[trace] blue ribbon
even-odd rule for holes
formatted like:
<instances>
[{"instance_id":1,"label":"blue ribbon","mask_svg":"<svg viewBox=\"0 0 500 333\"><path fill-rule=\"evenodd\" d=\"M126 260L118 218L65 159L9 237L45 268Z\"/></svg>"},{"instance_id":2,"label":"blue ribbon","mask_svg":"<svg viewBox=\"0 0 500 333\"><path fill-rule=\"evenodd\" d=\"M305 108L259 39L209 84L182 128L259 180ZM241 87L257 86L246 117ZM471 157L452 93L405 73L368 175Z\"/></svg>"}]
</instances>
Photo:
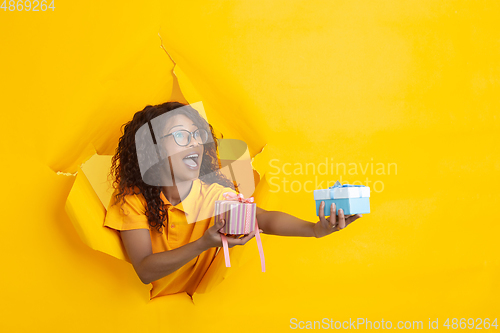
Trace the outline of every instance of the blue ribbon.
<instances>
[{"instance_id":1,"label":"blue ribbon","mask_svg":"<svg viewBox=\"0 0 500 333\"><path fill-rule=\"evenodd\" d=\"M339 187L366 187L363 185L358 185L346 184L342 185L339 181L335 181L337 182L332 186L329 187L330 191L330 198L333 199L334 199L334 190L332 189ZM360 198L361 196L361 191L360 193Z\"/></svg>"}]
</instances>

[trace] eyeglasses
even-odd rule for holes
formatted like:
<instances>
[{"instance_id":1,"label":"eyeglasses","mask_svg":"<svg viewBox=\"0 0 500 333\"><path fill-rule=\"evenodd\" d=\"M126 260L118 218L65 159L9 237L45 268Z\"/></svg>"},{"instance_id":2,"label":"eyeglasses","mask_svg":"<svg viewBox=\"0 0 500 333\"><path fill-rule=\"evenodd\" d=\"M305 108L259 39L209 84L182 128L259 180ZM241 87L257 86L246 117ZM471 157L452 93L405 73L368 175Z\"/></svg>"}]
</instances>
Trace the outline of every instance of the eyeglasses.
<instances>
[{"instance_id":1,"label":"eyeglasses","mask_svg":"<svg viewBox=\"0 0 500 333\"><path fill-rule=\"evenodd\" d=\"M162 137L160 138L162 139L172 135L177 145L182 146L188 146L191 141L191 137L193 137L199 144L203 144L207 142L208 138L208 132L204 129L198 129L193 132L190 132L186 130L179 130L169 134Z\"/></svg>"}]
</instances>

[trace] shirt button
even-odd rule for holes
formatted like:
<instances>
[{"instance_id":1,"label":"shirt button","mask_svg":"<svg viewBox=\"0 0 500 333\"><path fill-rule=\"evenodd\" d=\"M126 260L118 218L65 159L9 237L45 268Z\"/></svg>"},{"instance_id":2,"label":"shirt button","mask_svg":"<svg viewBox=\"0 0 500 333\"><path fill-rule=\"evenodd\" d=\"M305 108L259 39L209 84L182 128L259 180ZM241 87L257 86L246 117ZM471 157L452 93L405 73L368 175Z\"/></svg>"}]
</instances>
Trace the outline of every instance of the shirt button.
<instances>
[{"instance_id":1,"label":"shirt button","mask_svg":"<svg viewBox=\"0 0 500 333\"><path fill-rule=\"evenodd\" d=\"M175 226L175 224L171 224L171 228L174 228Z\"/></svg>"}]
</instances>

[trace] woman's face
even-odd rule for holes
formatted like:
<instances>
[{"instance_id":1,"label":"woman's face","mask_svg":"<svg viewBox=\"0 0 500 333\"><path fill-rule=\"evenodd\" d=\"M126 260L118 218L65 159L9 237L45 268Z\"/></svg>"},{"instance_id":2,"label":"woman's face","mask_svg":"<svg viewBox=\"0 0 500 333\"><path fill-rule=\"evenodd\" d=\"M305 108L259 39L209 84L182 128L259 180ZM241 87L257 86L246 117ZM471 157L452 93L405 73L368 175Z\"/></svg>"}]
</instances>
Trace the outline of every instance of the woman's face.
<instances>
[{"instance_id":1,"label":"woman's face","mask_svg":"<svg viewBox=\"0 0 500 333\"><path fill-rule=\"evenodd\" d=\"M173 172L176 181L184 181L196 179L199 177L200 167L202 160L204 148L203 144L199 143L192 135L198 128L191 119L184 115L176 115L168 120L161 136L173 134L163 138L161 142L170 158L172 164ZM179 142L182 136L189 136L187 132L174 133L181 130L183 130L191 132L191 138L189 144L186 146L181 146L176 143L174 136L178 138Z\"/></svg>"}]
</instances>

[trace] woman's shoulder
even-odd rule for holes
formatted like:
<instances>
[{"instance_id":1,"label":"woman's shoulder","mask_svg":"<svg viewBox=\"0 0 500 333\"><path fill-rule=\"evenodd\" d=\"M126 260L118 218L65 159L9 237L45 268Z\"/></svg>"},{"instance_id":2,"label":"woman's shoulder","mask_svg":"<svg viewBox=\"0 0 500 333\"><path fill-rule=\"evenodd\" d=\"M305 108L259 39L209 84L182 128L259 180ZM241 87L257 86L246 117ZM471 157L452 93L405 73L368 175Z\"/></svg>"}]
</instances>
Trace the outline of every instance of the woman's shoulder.
<instances>
[{"instance_id":1,"label":"woman's shoulder","mask_svg":"<svg viewBox=\"0 0 500 333\"><path fill-rule=\"evenodd\" d=\"M145 198L138 187L134 186L135 187L130 187L125 190L120 197L120 201L119 204L122 205L132 206L136 208L143 208L147 206L147 203ZM117 200L116 196L121 191L118 189L114 189L111 199L110 204L116 204Z\"/></svg>"},{"instance_id":2,"label":"woman's shoulder","mask_svg":"<svg viewBox=\"0 0 500 333\"><path fill-rule=\"evenodd\" d=\"M115 196L120 193L120 189L115 189L112 195L106 214L104 225L113 229L118 230L149 229L148 219L146 216L146 209L147 205L144 196L136 189L128 189L118 198Z\"/></svg>"}]
</instances>

